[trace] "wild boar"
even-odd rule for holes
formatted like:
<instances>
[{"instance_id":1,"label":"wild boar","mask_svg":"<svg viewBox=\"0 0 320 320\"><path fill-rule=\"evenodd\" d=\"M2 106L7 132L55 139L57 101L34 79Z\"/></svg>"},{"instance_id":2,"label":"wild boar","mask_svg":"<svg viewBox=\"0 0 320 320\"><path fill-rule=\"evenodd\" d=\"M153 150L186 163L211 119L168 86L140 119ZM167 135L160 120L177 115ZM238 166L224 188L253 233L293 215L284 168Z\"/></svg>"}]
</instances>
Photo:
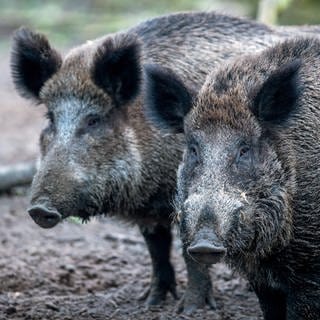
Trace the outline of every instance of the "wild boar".
<instances>
[{"instance_id":1,"label":"wild boar","mask_svg":"<svg viewBox=\"0 0 320 320\"><path fill-rule=\"evenodd\" d=\"M146 121L142 111L144 74L141 66L147 63L154 63L174 69L187 85L196 89L202 84L208 71L233 56L260 50L279 39L290 36L290 28L277 31L266 26L246 20L213 13L182 13L162 17L147 21L127 31L105 36L72 49L64 58L51 46L45 36L24 28L17 31L14 37L12 55L12 74L17 90L21 95L47 107L48 126L43 130L40 137L41 157L39 169L32 184L30 214L36 223L45 228L51 228L71 214L86 220L98 214L116 215L126 220L138 224L147 244L152 259L153 273L147 303L151 305L160 303L169 291L176 297L174 270L170 262L172 197L176 182L176 172L185 140L175 135L164 135ZM186 255L189 278L188 288L179 306L190 311L207 303L214 308L209 274L206 267L201 267Z\"/></svg>"},{"instance_id":2,"label":"wild boar","mask_svg":"<svg viewBox=\"0 0 320 320\"><path fill-rule=\"evenodd\" d=\"M247 277L258 297L265 319L315 320L320 318L320 179L320 40L311 38L298 38L280 43L258 54L240 58L209 75L197 96L172 72L154 67L147 67L149 87L147 111L157 126L176 132L184 132L187 145L178 175L178 193L176 202L183 246L190 256L201 264L213 264L224 259L232 267ZM154 81L162 91L153 93Z\"/></svg>"}]
</instances>

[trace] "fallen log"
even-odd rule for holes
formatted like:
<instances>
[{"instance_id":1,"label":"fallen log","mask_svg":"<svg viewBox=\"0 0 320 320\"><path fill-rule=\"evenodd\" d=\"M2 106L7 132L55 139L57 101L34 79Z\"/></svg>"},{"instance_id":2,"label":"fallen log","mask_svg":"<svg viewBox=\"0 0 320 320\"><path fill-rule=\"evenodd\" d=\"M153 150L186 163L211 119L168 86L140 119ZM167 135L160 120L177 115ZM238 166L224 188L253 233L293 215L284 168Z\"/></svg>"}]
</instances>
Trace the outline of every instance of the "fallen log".
<instances>
[{"instance_id":1,"label":"fallen log","mask_svg":"<svg viewBox=\"0 0 320 320\"><path fill-rule=\"evenodd\" d=\"M18 186L27 185L31 183L34 176L36 172L36 163L20 163L20 164L4 166L0 166L0 191L6 191Z\"/></svg>"}]
</instances>

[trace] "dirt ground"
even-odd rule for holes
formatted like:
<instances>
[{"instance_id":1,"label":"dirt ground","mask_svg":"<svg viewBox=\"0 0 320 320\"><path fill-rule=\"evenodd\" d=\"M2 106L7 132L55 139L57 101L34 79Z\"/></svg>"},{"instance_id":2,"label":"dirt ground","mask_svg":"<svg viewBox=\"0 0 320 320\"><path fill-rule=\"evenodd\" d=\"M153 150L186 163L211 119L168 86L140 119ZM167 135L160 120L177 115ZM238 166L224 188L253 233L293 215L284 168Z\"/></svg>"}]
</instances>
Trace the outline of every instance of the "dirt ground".
<instances>
[{"instance_id":1,"label":"dirt ground","mask_svg":"<svg viewBox=\"0 0 320 320\"><path fill-rule=\"evenodd\" d=\"M50 230L43 230L34 223L26 212L28 200L24 189L0 196L0 319L51 319L68 320L95 319L209 319L240 320L261 319L261 315L255 295L250 291L246 282L235 275L223 263L212 267L212 277L217 305L217 311L203 310L189 317L174 312L175 301L170 296L162 307L147 309L138 297L148 286L151 268L149 257L144 243L136 228L106 218L94 220L85 225L65 222ZM10 80L8 54L0 58L0 165L29 161L36 158L38 150L38 134L44 123L42 116L44 109L40 106L34 108L15 94ZM176 270L179 294L183 294L186 284L186 270L181 256L179 242L176 236L172 258Z\"/></svg>"}]
</instances>

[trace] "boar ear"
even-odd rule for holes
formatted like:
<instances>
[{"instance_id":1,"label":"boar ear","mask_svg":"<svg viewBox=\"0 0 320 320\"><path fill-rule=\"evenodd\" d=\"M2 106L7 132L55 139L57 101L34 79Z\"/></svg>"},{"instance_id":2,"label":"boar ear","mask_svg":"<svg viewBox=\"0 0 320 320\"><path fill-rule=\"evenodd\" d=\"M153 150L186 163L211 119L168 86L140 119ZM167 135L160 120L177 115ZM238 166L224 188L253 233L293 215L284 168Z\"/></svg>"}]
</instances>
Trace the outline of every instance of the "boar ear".
<instances>
[{"instance_id":1,"label":"boar ear","mask_svg":"<svg viewBox=\"0 0 320 320\"><path fill-rule=\"evenodd\" d=\"M103 42L97 50L93 60L92 73L92 78L95 84L111 96L116 105L123 105L134 99L139 92L142 74L140 63L140 42L134 37L126 37L122 36L122 38L109 38Z\"/></svg>"},{"instance_id":2,"label":"boar ear","mask_svg":"<svg viewBox=\"0 0 320 320\"><path fill-rule=\"evenodd\" d=\"M298 59L286 64L273 72L263 84L254 99L253 111L259 120L265 121L280 122L288 117L291 111L295 108L299 93L298 72L301 65L301 60Z\"/></svg>"},{"instance_id":3,"label":"boar ear","mask_svg":"<svg viewBox=\"0 0 320 320\"><path fill-rule=\"evenodd\" d=\"M183 133L184 118L191 109L193 101L192 92L187 88L179 77L170 70L154 65L145 65L146 80L144 110L147 117L160 129L167 129L172 132L179 133Z\"/></svg>"},{"instance_id":4,"label":"boar ear","mask_svg":"<svg viewBox=\"0 0 320 320\"><path fill-rule=\"evenodd\" d=\"M62 61L61 57L58 52L52 49L47 39L44 35L36 33L26 28L22 27L16 31L13 37L13 45L11 55L11 71L15 87L22 96L33 99L39 103L39 96L40 90L44 83L60 68Z\"/></svg>"}]
</instances>

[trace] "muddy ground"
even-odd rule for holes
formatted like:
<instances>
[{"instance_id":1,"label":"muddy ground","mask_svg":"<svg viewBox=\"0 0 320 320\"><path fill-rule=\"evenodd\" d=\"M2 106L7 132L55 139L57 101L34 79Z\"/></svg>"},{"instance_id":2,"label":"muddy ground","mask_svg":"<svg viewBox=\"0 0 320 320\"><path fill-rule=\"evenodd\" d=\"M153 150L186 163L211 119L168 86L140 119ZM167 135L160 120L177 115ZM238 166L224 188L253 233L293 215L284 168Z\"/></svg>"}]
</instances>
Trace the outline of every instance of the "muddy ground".
<instances>
[{"instance_id":1,"label":"muddy ground","mask_svg":"<svg viewBox=\"0 0 320 320\"><path fill-rule=\"evenodd\" d=\"M66 222L50 230L44 230L33 223L25 211L28 205L27 188L0 196L0 319L57 319L61 320L102 319L225 319L260 319L261 315L255 295L250 291L246 282L235 275L222 263L212 268L212 277L217 305L217 311L203 310L190 317L178 315L173 311L176 301L170 296L162 307L150 309L145 308L144 303L137 298L148 286L151 268L149 257L144 243L136 228L106 219L94 220L85 225ZM7 52L0 60L0 166L35 159L38 151L37 142L39 132L44 123L42 116L44 110L41 106L33 107L16 95L13 89L9 75ZM180 252L179 242L176 236L172 258L177 274L178 289L180 296L186 287L186 271Z\"/></svg>"}]
</instances>

